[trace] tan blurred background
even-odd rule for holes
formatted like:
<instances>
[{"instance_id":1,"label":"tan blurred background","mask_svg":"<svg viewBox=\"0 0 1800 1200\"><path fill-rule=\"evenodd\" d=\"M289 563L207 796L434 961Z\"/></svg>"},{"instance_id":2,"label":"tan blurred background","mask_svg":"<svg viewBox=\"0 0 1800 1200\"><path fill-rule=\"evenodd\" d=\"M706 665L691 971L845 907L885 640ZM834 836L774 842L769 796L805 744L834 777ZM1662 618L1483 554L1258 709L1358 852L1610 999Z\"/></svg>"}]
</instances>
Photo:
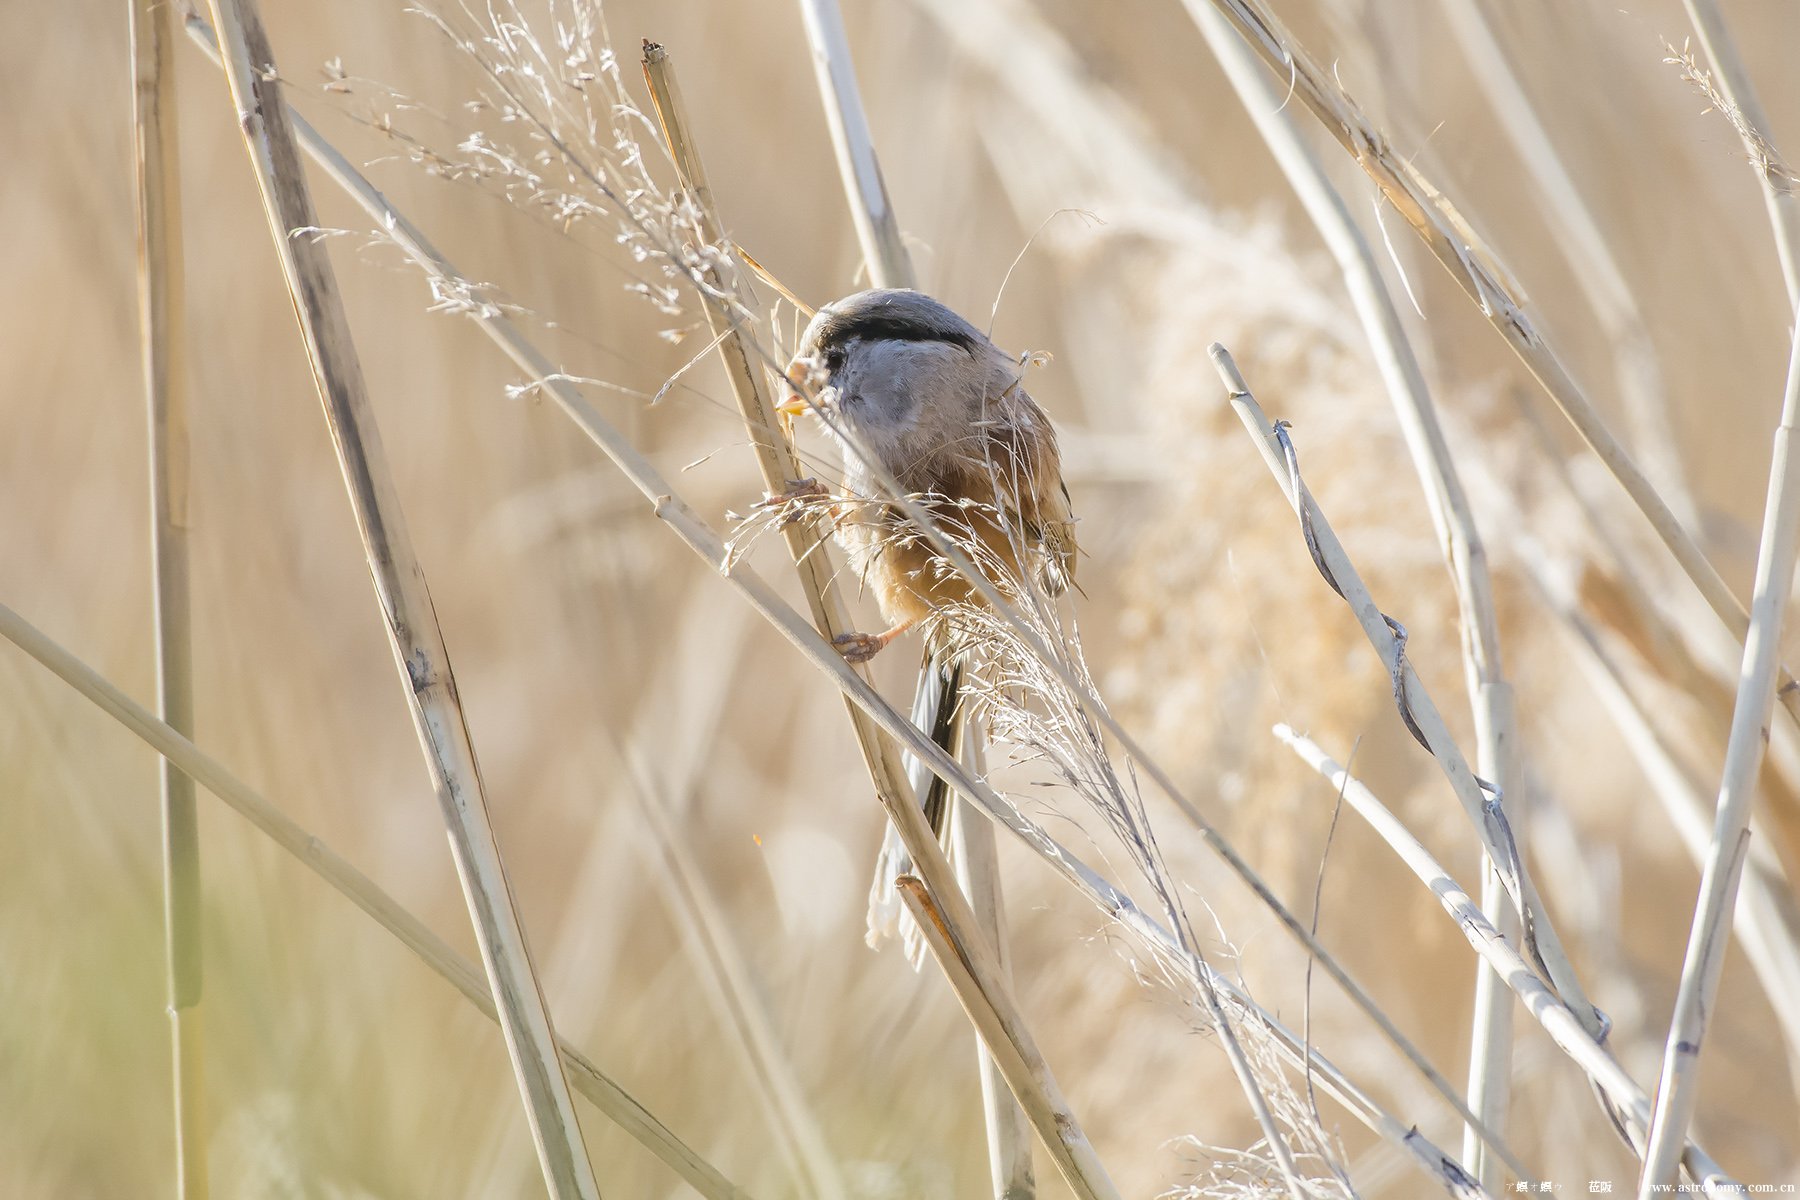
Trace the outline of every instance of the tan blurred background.
<instances>
[{"instance_id":1,"label":"tan blurred background","mask_svg":"<svg viewBox=\"0 0 1800 1200\"><path fill-rule=\"evenodd\" d=\"M1080 611L1091 668L1124 720L1300 912L1309 912L1332 797L1266 734L1285 719L1355 765L1472 888L1476 857L1451 795L1398 726L1377 661L1309 564L1282 499L1222 403L1204 348L1225 341L1272 413L1290 417L1310 480L1460 734L1467 735L1452 593L1379 381L1336 275L1185 13L1174 1L922 0L845 8L875 136L926 286L982 324L1026 239L1062 208L1017 267L993 324L1000 345L1055 355L1031 386L1062 427L1086 557ZM559 1028L684 1137L759 1196L794 1195L738 1056L663 900L621 745L644 764L724 906L812 1110L859 1196L976 1196L986 1176L970 1036L941 980L862 946L863 892L881 826L835 696L656 523L647 506L549 404L506 395L518 378L462 318L428 315L428 290L392 249L349 237L332 243L377 410L467 704L499 834ZM221 77L185 43L178 50L194 388L193 527L199 742L471 953L466 916ZM152 697L145 424L137 364L125 5L9 3L0 51L0 232L10 285L0 293L0 598L144 701ZM218 1196L513 1196L542 1187L497 1032L392 941L223 806L203 797L210 1162ZM153 755L15 650L0 661L0 1196L169 1195L171 1166ZM1572 5L1526 0L1487 7L1621 261L1651 330L1711 553L1746 593L1790 323L1760 201L1732 131L1661 58L1688 33L1678 0ZM1625 1063L1647 1080L1660 1054L1698 876L1569 658L1566 640L1511 571L1504 505L1488 503L1540 872ZM600 236L569 239L488 194L429 178L356 120L368 110L320 90L327 59L433 106L409 120L447 144L476 81L448 45L398 3L270 1L266 14L292 98L469 272L550 321L544 340L573 373L652 392L704 342L659 339L672 320L625 293L622 256ZM1135 979L1124 943L1034 860L1004 844L1019 992L1050 1060L1127 1196L1153 1196L1194 1170L1181 1136L1240 1146L1255 1138L1222 1058L1175 997ZM853 289L858 264L795 4L612 0L605 10L624 60L649 36L674 54L720 206L737 240L814 304ZM1546 218L1431 0L1286 0L1275 7L1514 266L1549 335L1623 432L1611 355L1545 227ZM1348 814L1324 870L1321 933L1453 1080L1464 1074L1472 957L1430 900ZM1520 411L1550 412L1460 292L1388 222L1424 319L1407 316L1456 438L1543 537L1580 551ZM1734 955L1706 1061L1699 1134L1745 1180L1789 1180L1800 1157L1794 1091L1768 1000ZM708 361L660 404L591 393L715 523L759 494L722 378ZM1632 1174L1581 1079L1533 1028L1521 1032L1512 1139L1530 1164L1573 1187ZM1241 952L1240 970L1263 1004L1299 1021L1303 960L1158 797L1150 800L1172 863ZM1401 1114L1453 1149L1456 1122L1320 978L1313 989L1314 1039ZM1800 8L1748 0L1727 6L1779 139L1800 147ZM668 1170L584 1105L586 1139L608 1196L682 1195ZM1328 1107L1365 1195L1422 1195L1429 1186ZM1068 797L1044 796L1031 810L1115 873L1130 870ZM1325 159L1379 245L1366 182L1332 145ZM904 702L917 652L907 645L878 664L887 693ZM323 221L362 230L358 215L319 181ZM1603 485L1618 537L1646 535ZM755 559L786 590L792 575L765 549Z\"/></svg>"}]
</instances>

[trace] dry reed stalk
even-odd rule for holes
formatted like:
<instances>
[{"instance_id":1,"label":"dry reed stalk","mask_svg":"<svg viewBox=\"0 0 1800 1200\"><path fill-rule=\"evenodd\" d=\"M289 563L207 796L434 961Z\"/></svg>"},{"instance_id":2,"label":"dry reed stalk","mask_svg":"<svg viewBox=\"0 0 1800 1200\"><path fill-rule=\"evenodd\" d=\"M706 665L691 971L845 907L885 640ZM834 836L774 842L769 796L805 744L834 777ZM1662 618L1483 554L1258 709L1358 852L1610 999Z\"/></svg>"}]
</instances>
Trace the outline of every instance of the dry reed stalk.
<instances>
[{"instance_id":1,"label":"dry reed stalk","mask_svg":"<svg viewBox=\"0 0 1800 1200\"><path fill-rule=\"evenodd\" d=\"M1578 1014L1541 981L1533 969L1411 832L1359 781L1311 741L1284 725L1275 727L1275 735L1324 778L1409 867L1455 921L1474 950L1504 979L1557 1045L1612 1101L1628 1122L1635 1141L1641 1139L1650 1119L1650 1098L1603 1045L1588 1032ZM1738 1194L1738 1185L1696 1145L1685 1146L1687 1165L1710 1197Z\"/></svg>"},{"instance_id":2,"label":"dry reed stalk","mask_svg":"<svg viewBox=\"0 0 1800 1200\"><path fill-rule=\"evenodd\" d=\"M596 1200L599 1195L546 1009L488 816L479 769L422 569L411 547L326 249L315 240L294 234L318 226L296 148L272 53L255 0L210 0L224 68L361 535L385 626L433 782L542 1169L552 1197Z\"/></svg>"},{"instance_id":3,"label":"dry reed stalk","mask_svg":"<svg viewBox=\"0 0 1800 1200\"><path fill-rule=\"evenodd\" d=\"M995 1060L978 1037L977 1057L990 1166L990 1180L995 1200L1033 1200L1037 1194L1031 1152L1031 1131ZM995 954L995 962L1003 984L1012 987L1010 956L993 823L972 817L967 803L957 802L950 814L954 860L960 883ZM963 738L963 760L975 777L986 777L984 735L975 721L965 722Z\"/></svg>"},{"instance_id":4,"label":"dry reed stalk","mask_svg":"<svg viewBox=\"0 0 1800 1200\"><path fill-rule=\"evenodd\" d=\"M840 10L834 0L801 0L802 18L840 179L872 286L917 289L918 281L889 195L862 103L856 72ZM871 895L868 940L875 947L886 937L898 934L916 971L925 948L898 893L888 893L889 881L878 877ZM938 712L953 711L952 724L968 722L968 715L946 674L932 661L926 661L916 677L912 716L913 722L929 732ZM924 807L933 778L915 758L902 756L907 778ZM886 875L900 858L894 832L887 832L877 860L876 872ZM957 806L953 795L948 806Z\"/></svg>"},{"instance_id":5,"label":"dry reed stalk","mask_svg":"<svg viewBox=\"0 0 1800 1200\"><path fill-rule=\"evenodd\" d=\"M1696 528L1698 520L1688 484L1656 346L1619 261L1590 205L1586 203L1477 0L1449 0L1442 10L1508 141L1536 184L1536 197L1545 208L1547 230L1573 269L1574 280L1594 314L1613 357L1614 376L1648 474L1685 524Z\"/></svg>"},{"instance_id":6,"label":"dry reed stalk","mask_svg":"<svg viewBox=\"0 0 1800 1200\"><path fill-rule=\"evenodd\" d=\"M748 567L733 560L723 539L676 494L662 474L590 404L576 383L537 349L502 310L478 305L466 311L506 355L603 452L652 505L654 514L855 704L856 709L919 758L958 793L1021 838L1027 846L1160 959L1175 963L1184 976L1227 992L1279 1040L1294 1063L1310 1063L1329 1093L1362 1121L1401 1148L1413 1163L1454 1192L1465 1177L1451 1156L1373 1101L1335 1066L1242 993L1232 981L1184 954L1175 936L1146 916L1132 901L1015 810L1009 801L970 775L888 704L807 622ZM289 111L297 136L311 157L433 281L456 295L472 286L402 213L299 115ZM1343 976L1351 996L1465 1121L1474 1119L1455 1092L1360 988ZM1209 845L1252 882L1253 889L1328 968L1336 962L1197 812ZM1101 708L1103 722L1178 803L1185 803L1178 790ZM204 21L189 20L189 35L204 52L213 53L212 36ZM1524 1171L1502 1142L1484 1130L1489 1142L1515 1171ZM892 818L891 798L904 793L891 786L877 794ZM915 512L908 515L930 533L930 517ZM911 816L925 825L913 804Z\"/></svg>"},{"instance_id":7,"label":"dry reed stalk","mask_svg":"<svg viewBox=\"0 0 1800 1200\"><path fill-rule=\"evenodd\" d=\"M1371 250L1344 203L1247 46L1205 0L1186 0L1186 5L1251 118L1336 261L1376 359L1421 483L1458 600L1466 683L1477 732L1477 771L1503 793L1512 785L1516 736L1511 687L1504 675L1499 642L1499 626L1486 552L1421 369ZM1478 966L1471 1047L1469 1106L1492 1130L1503 1131L1510 1071L1511 1013L1494 972ZM1464 1159L1486 1188L1498 1189L1502 1167L1473 1128L1465 1129ZM1491 862L1483 866L1483 912L1499 926L1508 921L1499 878Z\"/></svg>"},{"instance_id":8,"label":"dry reed stalk","mask_svg":"<svg viewBox=\"0 0 1800 1200\"><path fill-rule=\"evenodd\" d=\"M137 261L141 351L148 414L151 538L158 712L173 728L192 736L194 715L188 526L190 436L180 178L171 29L167 4L159 0L131 0L129 22L134 81L133 101L138 250ZM172 1038L176 1194L184 1200L204 1200L208 1193L204 1074L202 886L194 782L165 758L159 762L167 999Z\"/></svg>"},{"instance_id":9,"label":"dry reed stalk","mask_svg":"<svg viewBox=\"0 0 1800 1200\"><path fill-rule=\"evenodd\" d=\"M873 287L917 288L917 281L883 177L868 126L840 9L835 0L801 0L801 10L827 123L854 225Z\"/></svg>"},{"instance_id":10,"label":"dry reed stalk","mask_svg":"<svg viewBox=\"0 0 1800 1200\"><path fill-rule=\"evenodd\" d=\"M975 915L956 885L954 875L909 788L902 794L891 790L897 768L892 743L882 738L864 714L845 700L874 783L915 866L927 880L935 898L931 910L944 925L953 944L964 950L981 944ZM779 435L773 406L737 313L708 294L707 319L720 343L733 393L754 446L766 491L780 496L801 477L790 446ZM1007 1075L1021 1105L1038 1104L1054 1111L1054 1122L1037 1126L1041 1139L1078 1195L1102 1198L1116 1193L1090 1149L1085 1156L1057 1152L1056 1135L1071 1135L1087 1146L1074 1116L1058 1093L1008 997L989 995L1010 1012L1007 1034L1020 1038L1018 1052L1035 1061L1032 1076ZM721 226L714 212L702 162L689 131L674 70L663 48L646 40L643 52L644 73L669 152L697 213L696 232L706 241L715 241ZM847 631L826 556L817 552L814 534L800 524L789 524L783 531L820 633L831 639ZM959 983L955 965L943 956L946 946L927 939L953 986ZM706 280L717 294L729 295L731 282L713 269ZM858 679L868 688L866 673L857 672Z\"/></svg>"},{"instance_id":11,"label":"dry reed stalk","mask_svg":"<svg viewBox=\"0 0 1800 1200\"><path fill-rule=\"evenodd\" d=\"M484 974L364 874L184 736L131 699L124 692L4 605L0 605L0 633L239 814L395 937L496 1023L500 1019ZM708 1200L751 1200L568 1042L558 1039L558 1050L580 1090L609 1118L669 1166Z\"/></svg>"},{"instance_id":12,"label":"dry reed stalk","mask_svg":"<svg viewBox=\"0 0 1800 1200\"><path fill-rule=\"evenodd\" d=\"M1282 427L1270 424L1224 347L1215 344L1210 351L1232 404L1301 521L1308 547L1328 581L1350 606L1394 682L1395 698L1410 730L1440 766L1480 838L1487 857L1499 868L1524 925L1525 940L1559 993L1595 1039L1603 1038L1607 1020L1586 998L1509 830L1501 794L1485 795L1490 787L1472 773L1434 704L1404 655L1404 633L1378 609L1343 547L1301 481Z\"/></svg>"},{"instance_id":13,"label":"dry reed stalk","mask_svg":"<svg viewBox=\"0 0 1800 1200\"><path fill-rule=\"evenodd\" d=\"M1684 5L1700 39L1702 47L1717 73L1717 89L1755 167L1771 224L1791 309L1800 312L1800 195L1796 189L1800 181L1773 149L1772 128L1715 0L1684 0Z\"/></svg>"},{"instance_id":14,"label":"dry reed stalk","mask_svg":"<svg viewBox=\"0 0 1800 1200\"><path fill-rule=\"evenodd\" d=\"M1304 50L1261 0L1211 0L1271 69L1278 83L1305 104L1375 182L1385 200L1395 208L1499 332L1635 504L1722 623L1741 644L1747 635L1749 619L1745 608L1632 459L1606 427L1590 400L1540 334L1505 266L1465 222L1442 190L1433 185L1370 121L1329 70ZM1790 802L1773 811L1781 834L1800 856L1800 806ZM1785 666L1780 668L1781 700L1790 717L1800 723L1800 686Z\"/></svg>"},{"instance_id":15,"label":"dry reed stalk","mask_svg":"<svg viewBox=\"0 0 1800 1200\"><path fill-rule=\"evenodd\" d=\"M934 956L942 964L961 1004L1060 1173L1078 1197L1100 1199L1119 1196L1079 1127L1067 1118L1068 1107L1003 984L1001 969L992 949L980 942L962 940L942 917L932 895L917 877L906 875L896 883Z\"/></svg>"},{"instance_id":16,"label":"dry reed stalk","mask_svg":"<svg viewBox=\"0 0 1800 1200\"><path fill-rule=\"evenodd\" d=\"M1698 1099L1699 1061L1723 966L1739 882L1747 853L1752 806L1768 736L1766 728L1774 701L1780 636L1800 545L1800 475L1790 458L1794 428L1800 420L1800 330L1796 330L1791 350L1780 422L1775 432L1764 521L1753 592L1752 613L1727 744L1711 847L1705 864L1658 1084L1656 1110L1639 1187L1640 1200L1646 1200L1672 1183Z\"/></svg>"}]
</instances>

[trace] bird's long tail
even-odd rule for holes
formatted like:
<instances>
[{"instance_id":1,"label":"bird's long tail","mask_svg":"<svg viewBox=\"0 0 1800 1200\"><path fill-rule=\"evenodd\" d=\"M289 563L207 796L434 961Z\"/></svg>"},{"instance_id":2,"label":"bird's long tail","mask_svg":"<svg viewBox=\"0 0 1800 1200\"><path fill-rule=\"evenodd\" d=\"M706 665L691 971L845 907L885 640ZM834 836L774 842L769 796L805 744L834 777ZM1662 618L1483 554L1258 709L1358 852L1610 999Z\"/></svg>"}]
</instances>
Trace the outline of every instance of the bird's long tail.
<instances>
[{"instance_id":1,"label":"bird's long tail","mask_svg":"<svg viewBox=\"0 0 1800 1200\"><path fill-rule=\"evenodd\" d=\"M961 698L964 669L960 656L948 650L927 648L916 691L912 714L913 722L953 758L958 756L965 716ZM894 881L912 870L912 861L891 822L886 830L870 894L866 942L877 949L884 940L898 935L915 970L921 965L925 946L899 896ZM946 784L912 755L905 756L908 779L932 829L941 844L948 848L951 794Z\"/></svg>"}]
</instances>

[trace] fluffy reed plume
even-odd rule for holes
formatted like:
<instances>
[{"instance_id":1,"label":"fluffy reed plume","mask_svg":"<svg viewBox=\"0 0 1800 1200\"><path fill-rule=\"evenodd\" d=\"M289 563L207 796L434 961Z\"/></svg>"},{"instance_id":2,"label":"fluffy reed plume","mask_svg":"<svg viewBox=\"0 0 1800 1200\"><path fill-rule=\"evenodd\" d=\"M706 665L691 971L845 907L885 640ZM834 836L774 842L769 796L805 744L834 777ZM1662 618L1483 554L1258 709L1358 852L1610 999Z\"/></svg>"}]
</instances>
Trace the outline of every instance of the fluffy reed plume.
<instances>
[{"instance_id":1,"label":"fluffy reed plume","mask_svg":"<svg viewBox=\"0 0 1800 1200\"><path fill-rule=\"evenodd\" d=\"M1728 97L1715 81L1713 73L1701 65L1689 39L1685 39L1680 49L1666 42L1663 63L1676 67L1681 77L1707 100L1710 111L1716 110L1724 117L1745 144L1746 158L1759 176L1768 180L1775 189L1789 193L1800 187L1800 178L1771 143L1763 130L1749 120L1738 104Z\"/></svg>"}]
</instances>

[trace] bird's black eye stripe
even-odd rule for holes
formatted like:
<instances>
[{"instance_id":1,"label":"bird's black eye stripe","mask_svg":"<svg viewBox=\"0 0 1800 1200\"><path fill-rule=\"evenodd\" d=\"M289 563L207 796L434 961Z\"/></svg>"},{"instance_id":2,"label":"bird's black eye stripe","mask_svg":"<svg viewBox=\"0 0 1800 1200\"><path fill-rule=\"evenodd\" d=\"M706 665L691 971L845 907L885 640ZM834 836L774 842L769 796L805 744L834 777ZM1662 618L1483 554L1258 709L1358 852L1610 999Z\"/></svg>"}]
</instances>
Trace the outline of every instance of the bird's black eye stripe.
<instances>
[{"instance_id":1,"label":"bird's black eye stripe","mask_svg":"<svg viewBox=\"0 0 1800 1200\"><path fill-rule=\"evenodd\" d=\"M929 325L901 318L869 315L847 323L839 332L840 337L868 340L887 340L920 342L937 341L959 346L972 354L977 348L977 341L975 337L961 330Z\"/></svg>"},{"instance_id":2,"label":"bird's black eye stripe","mask_svg":"<svg viewBox=\"0 0 1800 1200\"><path fill-rule=\"evenodd\" d=\"M820 331L819 340L828 370L835 370L842 365L842 347L853 341L941 342L957 346L973 356L980 347L980 335L971 328L961 328L958 324L923 321L912 317L881 311L843 315Z\"/></svg>"}]
</instances>

